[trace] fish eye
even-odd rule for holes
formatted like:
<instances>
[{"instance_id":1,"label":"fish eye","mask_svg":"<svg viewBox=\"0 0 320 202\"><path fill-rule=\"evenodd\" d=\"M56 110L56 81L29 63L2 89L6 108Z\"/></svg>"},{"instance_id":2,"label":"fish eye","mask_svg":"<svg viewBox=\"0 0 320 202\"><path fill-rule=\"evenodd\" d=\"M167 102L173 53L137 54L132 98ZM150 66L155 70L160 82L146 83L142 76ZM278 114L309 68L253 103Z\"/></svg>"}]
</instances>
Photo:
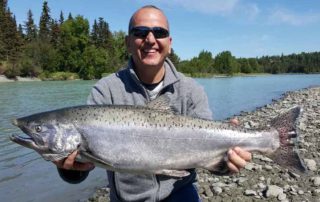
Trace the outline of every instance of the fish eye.
<instances>
[{"instance_id":1,"label":"fish eye","mask_svg":"<svg viewBox=\"0 0 320 202\"><path fill-rule=\"evenodd\" d=\"M42 127L40 125L36 125L35 128L36 133L37 132L41 132L42 131Z\"/></svg>"}]
</instances>

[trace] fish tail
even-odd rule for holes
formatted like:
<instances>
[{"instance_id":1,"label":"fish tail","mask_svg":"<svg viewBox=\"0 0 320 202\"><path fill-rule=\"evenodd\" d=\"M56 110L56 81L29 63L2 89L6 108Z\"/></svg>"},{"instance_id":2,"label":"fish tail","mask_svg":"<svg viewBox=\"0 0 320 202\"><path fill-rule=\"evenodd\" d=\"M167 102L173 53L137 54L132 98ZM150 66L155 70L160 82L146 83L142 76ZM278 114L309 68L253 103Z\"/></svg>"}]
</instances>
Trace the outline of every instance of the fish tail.
<instances>
[{"instance_id":1,"label":"fish tail","mask_svg":"<svg viewBox=\"0 0 320 202\"><path fill-rule=\"evenodd\" d=\"M288 111L280 115L271 121L271 127L276 129L279 134L279 139L280 147L274 152L270 155L268 155L271 159L279 165L287 168L292 171L300 173L306 172L306 168L298 153L296 149L296 144L295 146L296 141L291 141L291 138L298 138L298 133L296 127L297 120L300 116L302 109L298 106L292 108Z\"/></svg>"}]
</instances>

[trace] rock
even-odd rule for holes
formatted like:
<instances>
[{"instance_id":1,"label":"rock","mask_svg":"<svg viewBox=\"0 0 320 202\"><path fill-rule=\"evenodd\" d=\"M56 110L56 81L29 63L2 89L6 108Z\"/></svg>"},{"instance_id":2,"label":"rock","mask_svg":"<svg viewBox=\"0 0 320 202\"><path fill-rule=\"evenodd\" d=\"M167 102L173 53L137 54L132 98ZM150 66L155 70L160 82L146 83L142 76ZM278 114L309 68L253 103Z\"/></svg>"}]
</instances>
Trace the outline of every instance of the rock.
<instances>
[{"instance_id":1,"label":"rock","mask_svg":"<svg viewBox=\"0 0 320 202\"><path fill-rule=\"evenodd\" d=\"M236 179L236 183L239 185L242 185L245 181L249 180L248 179L244 177L239 177L241 178Z\"/></svg>"},{"instance_id":2,"label":"rock","mask_svg":"<svg viewBox=\"0 0 320 202\"><path fill-rule=\"evenodd\" d=\"M262 183L258 183L258 188L261 188L259 189L264 190L266 187L266 185Z\"/></svg>"},{"instance_id":3,"label":"rock","mask_svg":"<svg viewBox=\"0 0 320 202\"><path fill-rule=\"evenodd\" d=\"M109 201L105 196L101 196L98 198L98 202L109 202Z\"/></svg>"},{"instance_id":4,"label":"rock","mask_svg":"<svg viewBox=\"0 0 320 202\"><path fill-rule=\"evenodd\" d=\"M320 186L320 177L315 177L311 178L311 180L314 186Z\"/></svg>"},{"instance_id":5,"label":"rock","mask_svg":"<svg viewBox=\"0 0 320 202\"><path fill-rule=\"evenodd\" d=\"M223 192L222 188L220 187L213 187L212 189L214 194L215 193L217 195L218 195Z\"/></svg>"},{"instance_id":6,"label":"rock","mask_svg":"<svg viewBox=\"0 0 320 202\"><path fill-rule=\"evenodd\" d=\"M317 169L316 161L312 159L304 159L304 161L308 169L312 171L316 171Z\"/></svg>"},{"instance_id":7,"label":"rock","mask_svg":"<svg viewBox=\"0 0 320 202\"><path fill-rule=\"evenodd\" d=\"M312 191L312 195L315 196L319 196L320 194L320 189L316 189Z\"/></svg>"},{"instance_id":8,"label":"rock","mask_svg":"<svg viewBox=\"0 0 320 202\"><path fill-rule=\"evenodd\" d=\"M303 195L304 193L304 191L303 190L299 190L298 193L299 195Z\"/></svg>"},{"instance_id":9,"label":"rock","mask_svg":"<svg viewBox=\"0 0 320 202\"><path fill-rule=\"evenodd\" d=\"M252 190L245 190L244 195L247 196L256 196L257 195L256 191Z\"/></svg>"},{"instance_id":10,"label":"rock","mask_svg":"<svg viewBox=\"0 0 320 202\"><path fill-rule=\"evenodd\" d=\"M205 189L205 195L209 197L212 197L213 196L213 192L209 189Z\"/></svg>"},{"instance_id":11,"label":"rock","mask_svg":"<svg viewBox=\"0 0 320 202\"><path fill-rule=\"evenodd\" d=\"M278 198L278 200L282 201L286 199L286 194L282 193L280 193L277 198Z\"/></svg>"},{"instance_id":12,"label":"rock","mask_svg":"<svg viewBox=\"0 0 320 202\"><path fill-rule=\"evenodd\" d=\"M254 164L249 162L249 163L246 164L245 169L248 170L252 171L254 167Z\"/></svg>"},{"instance_id":13,"label":"rock","mask_svg":"<svg viewBox=\"0 0 320 202\"><path fill-rule=\"evenodd\" d=\"M273 170L273 167L269 165L265 165L265 169L268 171Z\"/></svg>"},{"instance_id":14,"label":"rock","mask_svg":"<svg viewBox=\"0 0 320 202\"><path fill-rule=\"evenodd\" d=\"M267 198L272 197L278 197L278 195L283 193L283 189L281 187L274 185L268 185L267 188L266 192L266 196Z\"/></svg>"},{"instance_id":15,"label":"rock","mask_svg":"<svg viewBox=\"0 0 320 202\"><path fill-rule=\"evenodd\" d=\"M288 172L291 177L296 178L294 179L300 178L300 175L297 174L291 171Z\"/></svg>"}]
</instances>

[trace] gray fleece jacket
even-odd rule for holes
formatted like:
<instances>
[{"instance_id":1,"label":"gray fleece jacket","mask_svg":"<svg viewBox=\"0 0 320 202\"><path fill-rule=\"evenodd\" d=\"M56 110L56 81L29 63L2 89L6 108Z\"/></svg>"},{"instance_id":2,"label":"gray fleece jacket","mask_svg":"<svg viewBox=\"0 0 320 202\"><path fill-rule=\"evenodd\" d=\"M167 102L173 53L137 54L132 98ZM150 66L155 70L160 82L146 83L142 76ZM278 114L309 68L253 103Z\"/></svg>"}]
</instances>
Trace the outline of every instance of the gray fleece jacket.
<instances>
[{"instance_id":1,"label":"gray fleece jacket","mask_svg":"<svg viewBox=\"0 0 320 202\"><path fill-rule=\"evenodd\" d=\"M141 175L126 173L122 173L107 171L110 189L110 198L112 202L117 201L159 201L164 199L187 184L194 183L196 178L195 170L191 170L191 174L181 179L172 178L167 176L157 175ZM147 91L134 72L133 60L129 60L127 67L98 81L94 86L88 98L87 103L92 104L137 105L145 105L151 100ZM165 76L163 82L163 87L158 96L165 94L170 98L170 105L175 108L175 111L179 112L183 115L208 119L212 119L212 114L209 108L207 97L202 87L192 79L176 71L174 66L168 58L165 62ZM62 178L68 181L67 176L66 177L61 170L59 172Z\"/></svg>"}]
</instances>

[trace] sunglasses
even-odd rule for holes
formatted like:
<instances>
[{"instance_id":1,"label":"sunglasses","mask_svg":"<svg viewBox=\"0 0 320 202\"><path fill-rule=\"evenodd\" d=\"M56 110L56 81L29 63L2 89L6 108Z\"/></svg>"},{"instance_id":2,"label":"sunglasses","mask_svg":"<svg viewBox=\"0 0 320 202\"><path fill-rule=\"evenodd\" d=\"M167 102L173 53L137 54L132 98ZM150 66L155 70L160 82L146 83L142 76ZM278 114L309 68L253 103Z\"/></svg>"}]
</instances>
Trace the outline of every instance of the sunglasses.
<instances>
[{"instance_id":1,"label":"sunglasses","mask_svg":"<svg viewBox=\"0 0 320 202\"><path fill-rule=\"evenodd\" d=\"M130 29L129 34L131 34L136 37L144 39L145 38L146 38L150 31L151 32L152 32L155 38L159 39L168 37L169 35L169 31L167 29L160 27L150 27L142 26L138 26L136 27L132 27L134 28Z\"/></svg>"}]
</instances>

